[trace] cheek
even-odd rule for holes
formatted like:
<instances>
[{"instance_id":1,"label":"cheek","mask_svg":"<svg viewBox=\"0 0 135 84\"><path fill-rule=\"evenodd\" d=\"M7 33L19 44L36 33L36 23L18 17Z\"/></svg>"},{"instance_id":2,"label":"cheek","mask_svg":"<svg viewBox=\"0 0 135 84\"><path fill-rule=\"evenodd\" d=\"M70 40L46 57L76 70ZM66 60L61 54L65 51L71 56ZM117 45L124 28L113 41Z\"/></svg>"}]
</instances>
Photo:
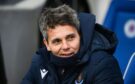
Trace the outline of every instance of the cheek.
<instances>
[{"instance_id":1,"label":"cheek","mask_svg":"<svg viewBox=\"0 0 135 84\"><path fill-rule=\"evenodd\" d=\"M52 46L51 48L51 52L54 53L58 53L60 48L59 46Z\"/></svg>"},{"instance_id":2,"label":"cheek","mask_svg":"<svg viewBox=\"0 0 135 84\"><path fill-rule=\"evenodd\" d=\"M75 50L79 50L80 46L80 39L79 41L77 40L75 41L73 41L72 46Z\"/></svg>"}]
</instances>

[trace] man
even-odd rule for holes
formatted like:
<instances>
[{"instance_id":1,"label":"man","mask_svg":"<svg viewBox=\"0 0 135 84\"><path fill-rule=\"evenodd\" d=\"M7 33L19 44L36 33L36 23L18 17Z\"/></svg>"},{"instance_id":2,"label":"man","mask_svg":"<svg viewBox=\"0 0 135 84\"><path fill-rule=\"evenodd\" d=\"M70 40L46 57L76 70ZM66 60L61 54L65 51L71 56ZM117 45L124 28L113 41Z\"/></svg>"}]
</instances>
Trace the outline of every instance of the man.
<instances>
[{"instance_id":1,"label":"man","mask_svg":"<svg viewBox=\"0 0 135 84\"><path fill-rule=\"evenodd\" d=\"M43 37L43 41L45 45L45 47L36 52L34 56L33 57L31 66L28 72L24 78L22 82L22 84L123 84L122 74L121 73L119 66L116 59L112 55L115 49L117 43L116 40L114 33L104 29L100 25L96 24L95 23L95 19L94 15L89 14L85 13L81 13L77 15L77 13L67 5L63 5L56 8L49 8L43 11L40 18L39 23L40 29L42 33Z\"/></svg>"}]
</instances>

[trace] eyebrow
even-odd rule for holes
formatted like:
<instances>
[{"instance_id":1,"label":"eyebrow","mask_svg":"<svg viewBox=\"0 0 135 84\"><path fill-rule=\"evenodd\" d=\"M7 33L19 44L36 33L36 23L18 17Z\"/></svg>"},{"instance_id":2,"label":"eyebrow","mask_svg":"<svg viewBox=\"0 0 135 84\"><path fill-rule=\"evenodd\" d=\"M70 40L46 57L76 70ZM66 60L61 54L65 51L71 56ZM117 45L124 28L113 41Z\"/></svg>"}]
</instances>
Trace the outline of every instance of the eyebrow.
<instances>
[{"instance_id":1,"label":"eyebrow","mask_svg":"<svg viewBox=\"0 0 135 84\"><path fill-rule=\"evenodd\" d=\"M70 33L72 34L68 34L66 37L66 38L70 36L75 36L75 33Z\"/></svg>"},{"instance_id":2,"label":"eyebrow","mask_svg":"<svg viewBox=\"0 0 135 84\"><path fill-rule=\"evenodd\" d=\"M56 38L52 40L52 44L53 43L58 40L60 41L62 39Z\"/></svg>"},{"instance_id":3,"label":"eyebrow","mask_svg":"<svg viewBox=\"0 0 135 84\"><path fill-rule=\"evenodd\" d=\"M70 36L76 36L75 33L71 33L67 35L66 35L65 39L66 38ZM60 40L60 39L56 37L57 38L54 38L53 37L52 42L56 40Z\"/></svg>"}]
</instances>

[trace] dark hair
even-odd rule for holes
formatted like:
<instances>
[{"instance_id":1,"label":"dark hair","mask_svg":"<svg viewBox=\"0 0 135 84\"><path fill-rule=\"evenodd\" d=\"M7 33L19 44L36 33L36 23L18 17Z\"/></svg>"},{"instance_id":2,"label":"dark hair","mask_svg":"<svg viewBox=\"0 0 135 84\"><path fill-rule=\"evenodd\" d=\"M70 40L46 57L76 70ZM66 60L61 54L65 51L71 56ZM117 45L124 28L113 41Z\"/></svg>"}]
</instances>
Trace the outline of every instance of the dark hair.
<instances>
[{"instance_id":1,"label":"dark hair","mask_svg":"<svg viewBox=\"0 0 135 84\"><path fill-rule=\"evenodd\" d=\"M53 29L54 28L56 27L54 26L61 25L69 25L74 26L78 31L79 29L79 19L78 19L76 11L71 8L67 5L62 5L60 6L59 6L55 8L51 8L43 9L41 15L41 17L39 19L39 24L40 30L44 38L47 39L47 35L46 33L49 28Z\"/></svg>"}]
</instances>

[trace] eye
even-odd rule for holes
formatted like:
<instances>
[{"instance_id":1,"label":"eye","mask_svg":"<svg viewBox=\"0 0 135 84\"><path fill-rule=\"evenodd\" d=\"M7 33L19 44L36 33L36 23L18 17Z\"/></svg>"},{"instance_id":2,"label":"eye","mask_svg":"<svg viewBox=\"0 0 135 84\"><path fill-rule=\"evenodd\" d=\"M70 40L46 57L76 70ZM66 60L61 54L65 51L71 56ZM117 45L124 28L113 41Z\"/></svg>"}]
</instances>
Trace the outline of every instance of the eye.
<instances>
[{"instance_id":1,"label":"eye","mask_svg":"<svg viewBox=\"0 0 135 84\"><path fill-rule=\"evenodd\" d=\"M73 33L72 35L68 35L67 38L68 41L70 41L74 40L75 36Z\"/></svg>"},{"instance_id":2,"label":"eye","mask_svg":"<svg viewBox=\"0 0 135 84\"><path fill-rule=\"evenodd\" d=\"M54 39L52 42L52 44L57 45L61 43L61 40L59 39Z\"/></svg>"}]
</instances>

